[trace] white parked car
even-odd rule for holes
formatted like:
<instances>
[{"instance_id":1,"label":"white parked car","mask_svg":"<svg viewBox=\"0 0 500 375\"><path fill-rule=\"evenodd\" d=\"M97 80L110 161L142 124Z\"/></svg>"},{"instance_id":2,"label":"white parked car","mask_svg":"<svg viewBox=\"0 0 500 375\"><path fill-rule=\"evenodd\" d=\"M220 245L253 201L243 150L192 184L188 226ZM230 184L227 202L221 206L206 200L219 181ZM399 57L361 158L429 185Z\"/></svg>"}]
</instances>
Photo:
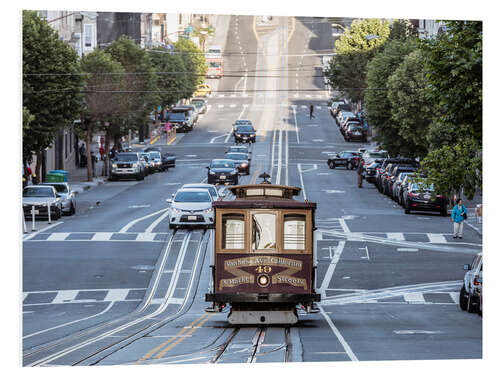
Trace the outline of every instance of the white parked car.
<instances>
[{"instance_id":1,"label":"white parked car","mask_svg":"<svg viewBox=\"0 0 500 375\"><path fill-rule=\"evenodd\" d=\"M70 185L66 182L46 182L41 185L47 185L52 186L56 189L57 193L61 198L61 204L63 214L71 215L75 214L76 210L76 194L71 190Z\"/></svg>"},{"instance_id":2,"label":"white parked car","mask_svg":"<svg viewBox=\"0 0 500 375\"><path fill-rule=\"evenodd\" d=\"M467 271L464 277L464 283L460 292L459 303L461 309L470 312L477 312L480 306L479 294L478 292L480 287L482 283L482 253L478 253L473 260L472 264L465 264L463 269Z\"/></svg>"},{"instance_id":3,"label":"white parked car","mask_svg":"<svg viewBox=\"0 0 500 375\"><path fill-rule=\"evenodd\" d=\"M180 188L172 199L167 199L167 202L170 203L170 216L169 227L172 229L183 227L190 227L201 226L209 228L214 226L214 212L212 206L213 199L211 193L205 188Z\"/></svg>"},{"instance_id":4,"label":"white parked car","mask_svg":"<svg viewBox=\"0 0 500 375\"><path fill-rule=\"evenodd\" d=\"M23 196L22 201L25 218L31 219L32 215L31 211L34 207L35 213L35 217L41 217L48 218L48 211L47 207L50 206L50 211L51 219L57 220L61 217L62 211L62 199L53 186L43 185L32 185L24 187L23 191Z\"/></svg>"}]
</instances>

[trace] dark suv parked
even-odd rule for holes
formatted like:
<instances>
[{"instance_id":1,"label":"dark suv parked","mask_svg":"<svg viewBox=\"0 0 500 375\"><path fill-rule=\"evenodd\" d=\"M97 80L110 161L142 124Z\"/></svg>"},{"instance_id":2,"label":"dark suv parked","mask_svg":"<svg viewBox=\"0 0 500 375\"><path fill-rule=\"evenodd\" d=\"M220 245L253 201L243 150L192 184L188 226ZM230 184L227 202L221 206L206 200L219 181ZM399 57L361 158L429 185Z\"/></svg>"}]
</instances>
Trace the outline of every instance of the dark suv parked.
<instances>
[{"instance_id":1,"label":"dark suv parked","mask_svg":"<svg viewBox=\"0 0 500 375\"><path fill-rule=\"evenodd\" d=\"M352 169L357 168L360 158L361 153L356 151L344 151L330 156L329 157L327 163L330 169L334 169L337 166L344 166L348 169Z\"/></svg>"}]
</instances>

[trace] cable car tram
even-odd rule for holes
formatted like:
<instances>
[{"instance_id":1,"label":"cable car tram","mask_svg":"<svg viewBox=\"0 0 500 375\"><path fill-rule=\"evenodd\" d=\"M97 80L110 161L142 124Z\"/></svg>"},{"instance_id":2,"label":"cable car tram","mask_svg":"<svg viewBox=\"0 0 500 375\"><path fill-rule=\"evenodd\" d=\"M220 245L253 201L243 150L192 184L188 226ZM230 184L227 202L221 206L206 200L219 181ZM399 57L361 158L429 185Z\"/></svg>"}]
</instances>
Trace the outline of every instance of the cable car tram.
<instances>
[{"instance_id":1,"label":"cable car tram","mask_svg":"<svg viewBox=\"0 0 500 375\"><path fill-rule=\"evenodd\" d=\"M316 203L295 201L292 197L298 195L301 189L297 187L270 184L265 178L270 176L263 173L264 184L238 185L227 188L236 196L234 200L213 202L215 222L215 236L211 259L212 277L211 289L204 300L213 304L205 311L212 312L220 312L225 306L230 305L231 309L227 320L232 324L294 324L298 321L297 306L302 306L307 313L318 312L315 302L320 302L320 295L315 292L315 258L313 234Z\"/></svg>"}]
</instances>

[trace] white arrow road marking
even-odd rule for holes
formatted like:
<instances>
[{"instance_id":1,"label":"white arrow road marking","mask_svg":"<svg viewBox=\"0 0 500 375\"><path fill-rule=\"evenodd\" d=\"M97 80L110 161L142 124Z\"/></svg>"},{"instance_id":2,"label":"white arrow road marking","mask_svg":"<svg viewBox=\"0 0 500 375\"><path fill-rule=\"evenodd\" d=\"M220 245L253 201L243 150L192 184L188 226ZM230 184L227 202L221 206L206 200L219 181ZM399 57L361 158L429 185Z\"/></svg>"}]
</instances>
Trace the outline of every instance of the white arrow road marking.
<instances>
[{"instance_id":1,"label":"white arrow road marking","mask_svg":"<svg viewBox=\"0 0 500 375\"><path fill-rule=\"evenodd\" d=\"M170 207L169 209L153 222L145 231L145 233L151 233L156 226L170 214Z\"/></svg>"},{"instance_id":2,"label":"white arrow road marking","mask_svg":"<svg viewBox=\"0 0 500 375\"><path fill-rule=\"evenodd\" d=\"M223 134L222 135L216 136L211 139L209 143L214 143L215 140L219 138L225 137L227 136L228 138L231 134L231 132Z\"/></svg>"},{"instance_id":3,"label":"white arrow road marking","mask_svg":"<svg viewBox=\"0 0 500 375\"><path fill-rule=\"evenodd\" d=\"M123 233L127 232L127 230L138 222L166 211L169 209L167 208L160 210L131 221L122 228L120 229L119 233Z\"/></svg>"}]
</instances>

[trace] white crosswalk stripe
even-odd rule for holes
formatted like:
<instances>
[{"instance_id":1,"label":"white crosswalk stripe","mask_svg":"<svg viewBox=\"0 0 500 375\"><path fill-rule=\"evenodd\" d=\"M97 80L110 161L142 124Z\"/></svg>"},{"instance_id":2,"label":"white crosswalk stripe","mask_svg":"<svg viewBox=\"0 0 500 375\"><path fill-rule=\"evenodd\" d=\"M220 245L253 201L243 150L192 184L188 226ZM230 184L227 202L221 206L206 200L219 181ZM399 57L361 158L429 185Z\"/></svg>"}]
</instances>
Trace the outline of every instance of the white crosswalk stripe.
<instances>
[{"instance_id":1,"label":"white crosswalk stripe","mask_svg":"<svg viewBox=\"0 0 500 375\"><path fill-rule=\"evenodd\" d=\"M116 289L94 289L72 290L46 291L23 292L23 306L57 304L73 304L78 303L101 302L140 301L146 290L145 288L118 288ZM78 295L82 293L80 297Z\"/></svg>"}]
</instances>

